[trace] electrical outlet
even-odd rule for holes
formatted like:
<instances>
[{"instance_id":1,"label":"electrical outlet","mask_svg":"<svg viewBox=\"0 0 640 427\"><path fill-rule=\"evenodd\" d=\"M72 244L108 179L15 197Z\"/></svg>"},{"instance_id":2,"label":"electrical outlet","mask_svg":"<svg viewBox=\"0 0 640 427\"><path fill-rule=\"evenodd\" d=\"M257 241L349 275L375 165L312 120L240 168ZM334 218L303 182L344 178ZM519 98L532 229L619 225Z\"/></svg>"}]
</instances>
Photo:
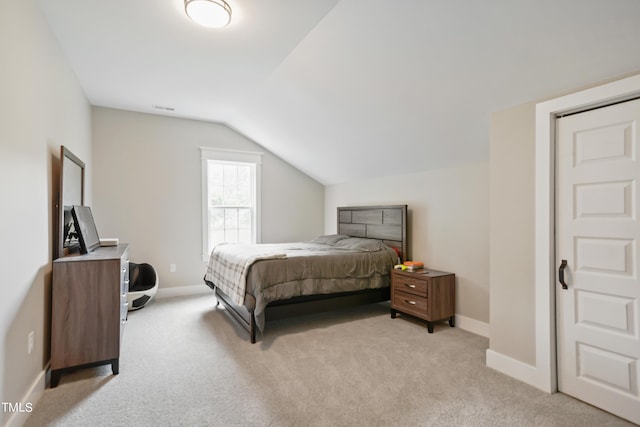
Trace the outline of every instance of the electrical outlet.
<instances>
[{"instance_id":1,"label":"electrical outlet","mask_svg":"<svg viewBox=\"0 0 640 427\"><path fill-rule=\"evenodd\" d=\"M30 354L33 352L34 346L34 331L31 331L28 335L28 354Z\"/></svg>"},{"instance_id":2,"label":"electrical outlet","mask_svg":"<svg viewBox=\"0 0 640 427\"><path fill-rule=\"evenodd\" d=\"M171 273L175 273L176 271L176 264L170 264L169 268L169 272Z\"/></svg>"}]
</instances>

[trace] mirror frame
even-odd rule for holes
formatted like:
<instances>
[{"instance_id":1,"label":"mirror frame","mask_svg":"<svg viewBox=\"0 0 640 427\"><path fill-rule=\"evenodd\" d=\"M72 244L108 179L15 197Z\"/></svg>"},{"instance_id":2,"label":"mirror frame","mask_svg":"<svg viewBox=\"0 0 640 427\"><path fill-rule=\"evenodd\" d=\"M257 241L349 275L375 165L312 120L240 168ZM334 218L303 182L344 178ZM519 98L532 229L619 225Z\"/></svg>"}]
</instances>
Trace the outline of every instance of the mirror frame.
<instances>
[{"instance_id":1,"label":"mirror frame","mask_svg":"<svg viewBox=\"0 0 640 427\"><path fill-rule=\"evenodd\" d=\"M70 165L81 168L80 197L79 203L74 201L74 204L84 205L84 199L85 163L64 146L61 146L60 157L60 178L58 198L58 234L57 254L56 258L64 257L64 206L65 196L70 192L70 188L77 188L77 183L73 184L74 183L65 182L65 170L69 169Z\"/></svg>"}]
</instances>

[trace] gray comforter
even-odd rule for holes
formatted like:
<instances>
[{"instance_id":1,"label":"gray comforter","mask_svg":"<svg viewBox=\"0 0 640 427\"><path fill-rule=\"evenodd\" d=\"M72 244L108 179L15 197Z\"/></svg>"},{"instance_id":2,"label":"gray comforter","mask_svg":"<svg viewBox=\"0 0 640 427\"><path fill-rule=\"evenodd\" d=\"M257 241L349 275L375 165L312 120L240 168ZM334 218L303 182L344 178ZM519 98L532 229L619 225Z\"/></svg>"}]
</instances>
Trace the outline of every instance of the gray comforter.
<instances>
[{"instance_id":1,"label":"gray comforter","mask_svg":"<svg viewBox=\"0 0 640 427\"><path fill-rule=\"evenodd\" d=\"M218 245L212 253L206 278L228 295L238 292L239 285L244 293L244 299L241 303L249 309L253 309L258 329L264 331L264 310L268 303L305 295L327 294L385 287L390 283L390 272L397 260L396 252L378 240L355 238L337 235L320 237L310 242L262 245L247 247L247 264L245 273L236 276L246 278L243 283L235 283L232 290L224 287L221 272L229 269L229 258L225 258L225 251L231 252L230 259L242 251L240 245Z\"/></svg>"}]
</instances>

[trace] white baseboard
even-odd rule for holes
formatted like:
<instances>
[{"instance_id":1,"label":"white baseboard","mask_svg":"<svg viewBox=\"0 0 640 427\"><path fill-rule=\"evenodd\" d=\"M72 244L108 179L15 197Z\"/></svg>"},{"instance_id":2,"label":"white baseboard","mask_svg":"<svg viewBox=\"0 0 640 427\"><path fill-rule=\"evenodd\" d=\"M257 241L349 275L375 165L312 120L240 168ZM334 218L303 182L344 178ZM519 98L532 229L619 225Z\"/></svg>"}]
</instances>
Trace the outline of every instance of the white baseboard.
<instances>
[{"instance_id":1,"label":"white baseboard","mask_svg":"<svg viewBox=\"0 0 640 427\"><path fill-rule=\"evenodd\" d=\"M493 369L537 388L548 393L550 391L542 384L540 384L540 375L536 367L489 349L486 352L486 365Z\"/></svg>"},{"instance_id":2,"label":"white baseboard","mask_svg":"<svg viewBox=\"0 0 640 427\"><path fill-rule=\"evenodd\" d=\"M470 318L456 314L455 317L455 326L472 333L488 338L490 338L490 324L483 322Z\"/></svg>"},{"instance_id":3,"label":"white baseboard","mask_svg":"<svg viewBox=\"0 0 640 427\"><path fill-rule=\"evenodd\" d=\"M180 286L164 288L160 287L159 288L155 297L159 299L202 294L212 294L212 290L207 286L203 282L203 284L196 285Z\"/></svg>"},{"instance_id":4,"label":"white baseboard","mask_svg":"<svg viewBox=\"0 0 640 427\"><path fill-rule=\"evenodd\" d=\"M31 410L26 411L29 407L34 408L37 403L40 399L46 388L46 384L47 372L49 368L49 364L48 363L44 370L39 374L25 394L25 395L21 402L22 412L13 412L8 419L4 427L20 427L24 425L30 414Z\"/></svg>"}]
</instances>

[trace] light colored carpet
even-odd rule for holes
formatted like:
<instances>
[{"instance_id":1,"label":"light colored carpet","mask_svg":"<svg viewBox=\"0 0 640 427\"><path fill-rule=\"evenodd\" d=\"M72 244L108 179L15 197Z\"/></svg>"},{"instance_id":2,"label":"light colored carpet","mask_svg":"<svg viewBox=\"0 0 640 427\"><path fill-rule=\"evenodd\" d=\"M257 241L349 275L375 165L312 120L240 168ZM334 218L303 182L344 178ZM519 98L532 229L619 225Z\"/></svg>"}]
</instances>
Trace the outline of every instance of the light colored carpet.
<instances>
[{"instance_id":1,"label":"light colored carpet","mask_svg":"<svg viewBox=\"0 0 640 427\"><path fill-rule=\"evenodd\" d=\"M255 344L250 344L247 333L236 325L221 308L216 308L213 294L154 301L142 310L130 313L124 336L119 375L113 377L109 366L82 370L63 376L58 388L46 390L27 421L26 426L389 426L619 426L630 425L618 418L562 394L547 394L486 367L485 354L489 340L442 323L437 324L433 334L428 334L424 323L404 317L390 318L387 303L275 321L267 324L266 334Z\"/></svg>"}]
</instances>

